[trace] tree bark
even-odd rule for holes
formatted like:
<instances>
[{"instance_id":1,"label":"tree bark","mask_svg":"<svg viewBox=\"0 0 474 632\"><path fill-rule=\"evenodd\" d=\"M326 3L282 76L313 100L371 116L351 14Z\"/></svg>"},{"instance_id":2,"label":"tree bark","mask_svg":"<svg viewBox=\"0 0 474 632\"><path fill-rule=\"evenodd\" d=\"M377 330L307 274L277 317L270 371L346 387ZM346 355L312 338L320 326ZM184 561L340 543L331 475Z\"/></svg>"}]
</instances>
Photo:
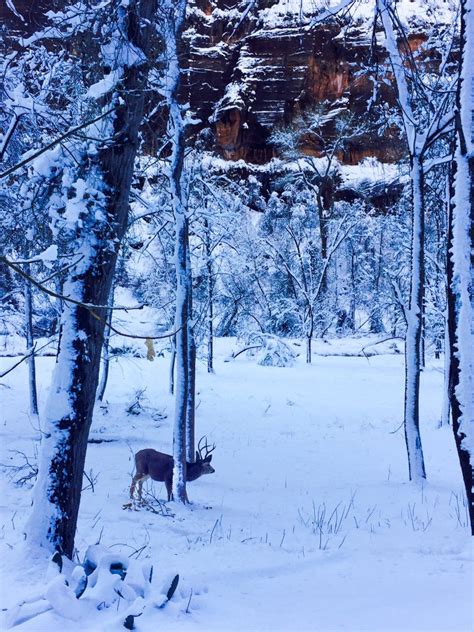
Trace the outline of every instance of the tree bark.
<instances>
[{"instance_id":1,"label":"tree bark","mask_svg":"<svg viewBox=\"0 0 474 632\"><path fill-rule=\"evenodd\" d=\"M85 307L64 302L60 324L60 343L46 413L46 423L32 512L26 529L30 543L57 550L71 558L74 551L74 541L80 502L88 435L92 419L98 380L107 309L96 310L98 319ZM129 195L139 138L139 127L143 117L145 94L149 66L146 59L150 51L156 7L155 0L131 0L127 7L121 35L144 53L144 59L129 67L124 65L122 79L113 94L115 107L107 122L113 127L112 140L99 146L97 152L85 154L80 169L80 179L91 185L90 190L102 189L100 196L88 198L89 210L72 245L84 252L84 258L70 274L65 283L64 293L89 304L107 305L109 298L117 257L117 252L128 222Z\"/></svg>"},{"instance_id":2,"label":"tree bark","mask_svg":"<svg viewBox=\"0 0 474 632\"><path fill-rule=\"evenodd\" d=\"M195 393L196 387L196 344L192 325L188 327L188 391L186 417L186 461L191 463L195 462L195 408L196 397Z\"/></svg>"},{"instance_id":3,"label":"tree bark","mask_svg":"<svg viewBox=\"0 0 474 632\"><path fill-rule=\"evenodd\" d=\"M34 350L33 323L33 309L31 285L29 281L25 279L24 283L25 317L26 349L27 354L30 354L27 361L28 362L30 414L37 416L39 412L38 405L36 371L36 358ZM24 268L26 274L31 275L30 265L26 264Z\"/></svg>"},{"instance_id":4,"label":"tree bark","mask_svg":"<svg viewBox=\"0 0 474 632\"><path fill-rule=\"evenodd\" d=\"M204 220L205 236L205 250L207 274L207 297L208 301L207 318L207 369L208 373L214 373L214 365L213 367L214 358L214 284L211 247L210 238L210 231L207 219Z\"/></svg>"},{"instance_id":5,"label":"tree bark","mask_svg":"<svg viewBox=\"0 0 474 632\"><path fill-rule=\"evenodd\" d=\"M110 362L109 349L110 335L111 333L110 326L112 322L114 298L114 287L112 286L111 292L110 305L111 309L107 315L107 325L104 334L104 340L102 352L102 373L101 373L97 396L97 401L102 402L104 397L109 375Z\"/></svg>"},{"instance_id":6,"label":"tree bark","mask_svg":"<svg viewBox=\"0 0 474 632\"><path fill-rule=\"evenodd\" d=\"M467 498L471 530L474 536L474 501L473 478L474 456L474 405L473 396L474 364L474 289L472 280L474 267L474 127L472 119L474 100L472 93L472 61L474 57L474 21L472 9L466 0L461 1L460 57L461 61L460 76L457 93L457 142L454 167L455 172L448 266L448 325L450 336L450 360L453 385L451 394L452 425Z\"/></svg>"},{"instance_id":7,"label":"tree bark","mask_svg":"<svg viewBox=\"0 0 474 632\"><path fill-rule=\"evenodd\" d=\"M166 53L168 61L167 71L169 84L168 104L169 108L168 132L171 138L172 149L170 163L170 183L175 222L175 260L177 281L175 326L176 330L176 379L175 412L173 439L173 497L183 503L187 503L186 482L186 424L188 416L189 390L190 392L189 376L190 358L189 351L190 317L192 283L189 247L189 224L183 188L183 175L185 144L183 116L179 102L179 92L181 84L181 73L179 57L179 51L186 10L186 0L173 1L167 0L163 5L166 23Z\"/></svg>"},{"instance_id":8,"label":"tree bark","mask_svg":"<svg viewBox=\"0 0 474 632\"><path fill-rule=\"evenodd\" d=\"M419 401L421 353L422 315L424 275L424 210L423 187L423 169L420 158L416 155L412 157L411 172L412 196L412 235L410 299L407 315L407 328L405 344L405 396L404 417L405 437L408 455L409 475L410 480L420 480L426 478L421 439L419 428Z\"/></svg>"}]
</instances>

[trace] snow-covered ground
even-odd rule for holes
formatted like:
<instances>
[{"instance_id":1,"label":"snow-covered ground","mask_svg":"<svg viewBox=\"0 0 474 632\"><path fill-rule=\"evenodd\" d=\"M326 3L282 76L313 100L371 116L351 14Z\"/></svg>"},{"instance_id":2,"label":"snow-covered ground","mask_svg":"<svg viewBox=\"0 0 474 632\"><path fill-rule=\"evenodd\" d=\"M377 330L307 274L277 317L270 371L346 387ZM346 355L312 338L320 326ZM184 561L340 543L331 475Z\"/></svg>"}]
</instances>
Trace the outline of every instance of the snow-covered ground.
<instances>
[{"instance_id":1,"label":"snow-covered ground","mask_svg":"<svg viewBox=\"0 0 474 632\"><path fill-rule=\"evenodd\" d=\"M301 356L292 368L263 367L243 354L233 361L226 361L236 341L220 341L217 347L216 375L207 375L203 362L199 365L197 432L217 444L213 460L216 473L189 484L190 507L166 504L173 516L125 509L133 466L131 453L145 447L171 452L173 401L167 390L168 356L158 358L152 363L138 357L114 359L104 407L97 412L90 438L97 442L89 444L86 471L95 484L84 491L76 544L81 560L87 546L96 542L154 566L155 581L164 582L175 573L181 574L179 589L165 609L147 609L135 622L137 631L173 630L316 631L467 631L473 629L471 547L460 475L451 428L439 428L442 387L442 361L431 362L422 375L422 431L428 479L422 490L409 484L401 419L403 391L403 354L367 357L315 356L313 366L306 366ZM4 467L0 516L0 538L2 609L8 608L45 586L45 565L24 558L22 529L29 510L30 490L16 486ZM22 463L18 450L33 458L39 433L27 412L26 369L24 364L0 381L1 464ZM72 621L51 610L14 628L23 631L120 630L117 606L99 611L93 621ZM44 403L54 359L39 358L40 399ZM139 415L126 414L138 389L144 389L143 411ZM163 483L154 483L153 492L159 499L167 498ZM0 371L14 362L13 358L0 358ZM343 352L343 341L332 346Z\"/></svg>"}]
</instances>

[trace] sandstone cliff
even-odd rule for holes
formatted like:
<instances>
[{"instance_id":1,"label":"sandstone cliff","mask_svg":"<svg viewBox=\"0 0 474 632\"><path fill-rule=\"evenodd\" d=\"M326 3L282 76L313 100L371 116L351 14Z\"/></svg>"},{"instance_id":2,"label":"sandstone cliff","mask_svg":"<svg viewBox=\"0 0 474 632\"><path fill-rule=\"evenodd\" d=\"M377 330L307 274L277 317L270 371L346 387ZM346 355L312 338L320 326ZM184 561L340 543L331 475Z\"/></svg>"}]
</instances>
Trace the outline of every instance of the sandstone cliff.
<instances>
[{"instance_id":1,"label":"sandstone cliff","mask_svg":"<svg viewBox=\"0 0 474 632\"><path fill-rule=\"evenodd\" d=\"M344 108L356 118L367 120L367 131L351 138L339 157L344 164L356 164L369 155L385 163L399 160L403 154L403 143L395 127L386 126L383 130L377 130L377 116L367 113L374 91L373 75L367 70L376 63L383 67L385 58L379 34L373 31L374 0L362 0L355 3L315 0L242 0L195 0L189 11L187 94L193 113L198 120L194 130L210 128L213 134L214 150L224 158L262 164L274 156L276 151L269 141L269 135L275 128L291 124L300 112L324 105L328 111ZM415 2L403 0L398 8L409 29L408 43L411 49L432 62L436 60L436 53L422 51L428 38L426 32L437 19L449 23L454 10L449 2ZM390 84L381 82L376 97L379 104L391 105L395 104L395 94ZM302 147L305 152L318 155L321 149L313 139L305 137L302 129ZM334 117L329 116L326 135L334 134ZM347 10L331 14L337 7L349 4Z\"/></svg>"}]
</instances>

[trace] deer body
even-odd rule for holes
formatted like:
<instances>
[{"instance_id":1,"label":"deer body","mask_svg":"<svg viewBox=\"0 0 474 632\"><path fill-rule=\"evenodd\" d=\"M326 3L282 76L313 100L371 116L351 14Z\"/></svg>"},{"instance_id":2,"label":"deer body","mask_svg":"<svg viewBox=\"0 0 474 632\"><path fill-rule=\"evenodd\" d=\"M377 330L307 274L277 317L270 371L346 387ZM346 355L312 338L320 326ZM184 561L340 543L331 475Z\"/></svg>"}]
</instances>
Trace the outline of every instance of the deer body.
<instances>
[{"instance_id":1,"label":"deer body","mask_svg":"<svg viewBox=\"0 0 474 632\"><path fill-rule=\"evenodd\" d=\"M135 454L135 458L136 472L133 478L130 490L130 498L133 499L136 486L138 485L138 497L141 501L143 482L150 478L155 481L164 482L166 487L168 497L168 501L173 499L172 489L174 460L172 456L152 449L143 449ZM196 455L196 460L194 463L186 462L186 481L193 481L203 475L214 473L214 468L209 464L213 457L210 453L214 448L209 449L206 441L204 448L200 448ZM204 457L202 451L205 447L207 451Z\"/></svg>"}]
</instances>

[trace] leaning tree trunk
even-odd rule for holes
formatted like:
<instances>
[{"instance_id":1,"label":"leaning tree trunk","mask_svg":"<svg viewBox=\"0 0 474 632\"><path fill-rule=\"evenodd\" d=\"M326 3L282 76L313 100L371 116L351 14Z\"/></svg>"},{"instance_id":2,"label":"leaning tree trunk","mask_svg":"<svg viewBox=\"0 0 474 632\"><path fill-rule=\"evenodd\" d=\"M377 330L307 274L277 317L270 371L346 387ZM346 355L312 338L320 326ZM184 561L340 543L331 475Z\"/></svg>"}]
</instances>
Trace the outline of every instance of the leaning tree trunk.
<instances>
[{"instance_id":1,"label":"leaning tree trunk","mask_svg":"<svg viewBox=\"0 0 474 632\"><path fill-rule=\"evenodd\" d=\"M132 0L128 3L118 36L126 39L126 45L144 51L143 59L121 69L121 80L112 92L113 113L103 120L109 126L107 143L98 146L97 152L84 156L78 182L85 184L87 209L72 246L84 255L82 260L70 273L64 285L64 295L87 304L107 306L117 258L117 251L127 226L130 190L139 137L139 128L143 115L148 69L146 58L150 51L156 7L155 0ZM26 529L31 543L58 550L69 557L73 555L87 444L96 395L107 308L91 310L81 305L64 302L60 321L60 345L45 415L46 422L32 512ZM99 187L102 192L93 196Z\"/></svg>"},{"instance_id":2,"label":"leaning tree trunk","mask_svg":"<svg viewBox=\"0 0 474 632\"><path fill-rule=\"evenodd\" d=\"M460 47L461 69L457 95L457 142L455 158L454 196L452 210L450 258L448 268L448 322L451 346L450 354L453 385L451 395L452 425L466 493L472 534L474 535L474 496L473 481L474 459L474 395L473 391L474 371L474 293L473 275L474 265L473 257L474 249L474 127L472 117L474 106L472 64L474 57L474 21L472 9L466 0L461 1L461 28Z\"/></svg>"},{"instance_id":3,"label":"leaning tree trunk","mask_svg":"<svg viewBox=\"0 0 474 632\"><path fill-rule=\"evenodd\" d=\"M426 477L419 425L419 404L421 352L422 318L424 271L424 210L423 187L423 169L420 158L415 154L412 158L411 171L412 195L412 234L410 299L407 314L407 327L405 345L405 392L404 419L405 437L408 456L409 474L410 480L420 480Z\"/></svg>"}]
</instances>

